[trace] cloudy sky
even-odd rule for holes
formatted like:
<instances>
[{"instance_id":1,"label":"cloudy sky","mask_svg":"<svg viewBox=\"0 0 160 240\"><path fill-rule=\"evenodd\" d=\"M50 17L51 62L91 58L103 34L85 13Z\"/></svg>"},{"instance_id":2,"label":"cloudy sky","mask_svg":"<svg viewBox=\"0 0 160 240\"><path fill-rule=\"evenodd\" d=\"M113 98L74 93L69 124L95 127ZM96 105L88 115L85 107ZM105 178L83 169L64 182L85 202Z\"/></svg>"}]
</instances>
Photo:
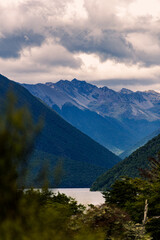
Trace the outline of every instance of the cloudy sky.
<instances>
[{"instance_id":1,"label":"cloudy sky","mask_svg":"<svg viewBox=\"0 0 160 240\"><path fill-rule=\"evenodd\" d=\"M117 90L124 87L134 90L147 90L152 89L160 91L160 0L154 0L64 0L0 0L0 61L1 73L9 78L19 82L33 83L50 81L54 82L62 79L66 79L70 80L74 78L82 80L86 80L101 86L105 85Z\"/></svg>"}]
</instances>

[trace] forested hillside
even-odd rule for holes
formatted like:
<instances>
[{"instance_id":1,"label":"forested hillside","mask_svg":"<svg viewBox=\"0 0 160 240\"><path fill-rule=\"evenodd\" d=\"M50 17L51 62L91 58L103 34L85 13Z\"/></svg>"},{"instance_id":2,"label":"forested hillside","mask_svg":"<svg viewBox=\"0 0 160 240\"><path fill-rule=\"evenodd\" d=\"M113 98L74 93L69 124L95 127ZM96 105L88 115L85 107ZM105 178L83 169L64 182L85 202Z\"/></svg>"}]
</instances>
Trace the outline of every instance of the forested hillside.
<instances>
[{"instance_id":1,"label":"forested hillside","mask_svg":"<svg viewBox=\"0 0 160 240\"><path fill-rule=\"evenodd\" d=\"M94 190L105 190L109 188L114 182L114 181L118 179L122 176L137 177L139 176L139 168L143 168L143 169L148 167L148 158L155 156L160 150L160 135L158 135L148 142L145 145L138 149L125 159L117 164L115 166L99 177L97 179L93 184L91 189Z\"/></svg>"}]
</instances>

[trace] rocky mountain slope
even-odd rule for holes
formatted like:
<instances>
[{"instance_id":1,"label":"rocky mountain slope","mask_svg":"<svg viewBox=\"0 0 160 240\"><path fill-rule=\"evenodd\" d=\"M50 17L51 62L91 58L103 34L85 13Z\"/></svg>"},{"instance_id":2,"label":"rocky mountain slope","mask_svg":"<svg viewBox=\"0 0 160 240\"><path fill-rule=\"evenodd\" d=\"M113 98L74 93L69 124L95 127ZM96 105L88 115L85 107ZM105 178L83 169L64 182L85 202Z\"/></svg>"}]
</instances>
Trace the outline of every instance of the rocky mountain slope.
<instances>
[{"instance_id":1,"label":"rocky mountain slope","mask_svg":"<svg viewBox=\"0 0 160 240\"><path fill-rule=\"evenodd\" d=\"M115 91L106 87L99 88L84 81L80 81L74 78L72 81L62 80L56 83L51 83L31 85L26 84L22 85L27 88L31 93L46 103L60 114L63 118L76 127L101 144L113 151L120 154L130 148L155 131L160 127L160 94L154 91L138 92L133 92L127 89L123 89L118 92Z\"/></svg>"}]
</instances>

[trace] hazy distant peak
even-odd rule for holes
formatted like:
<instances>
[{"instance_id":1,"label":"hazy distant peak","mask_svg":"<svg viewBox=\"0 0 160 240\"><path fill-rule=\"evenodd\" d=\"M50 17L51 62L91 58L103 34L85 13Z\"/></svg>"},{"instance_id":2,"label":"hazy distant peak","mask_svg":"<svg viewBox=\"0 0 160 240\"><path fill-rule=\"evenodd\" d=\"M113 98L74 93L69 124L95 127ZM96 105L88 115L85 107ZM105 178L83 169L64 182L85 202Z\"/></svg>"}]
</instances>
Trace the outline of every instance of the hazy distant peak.
<instances>
[{"instance_id":1,"label":"hazy distant peak","mask_svg":"<svg viewBox=\"0 0 160 240\"><path fill-rule=\"evenodd\" d=\"M144 92L148 93L157 94L159 93L153 90L148 90Z\"/></svg>"},{"instance_id":2,"label":"hazy distant peak","mask_svg":"<svg viewBox=\"0 0 160 240\"><path fill-rule=\"evenodd\" d=\"M130 94L134 92L130 90L125 88L123 88L118 92L125 94Z\"/></svg>"}]
</instances>

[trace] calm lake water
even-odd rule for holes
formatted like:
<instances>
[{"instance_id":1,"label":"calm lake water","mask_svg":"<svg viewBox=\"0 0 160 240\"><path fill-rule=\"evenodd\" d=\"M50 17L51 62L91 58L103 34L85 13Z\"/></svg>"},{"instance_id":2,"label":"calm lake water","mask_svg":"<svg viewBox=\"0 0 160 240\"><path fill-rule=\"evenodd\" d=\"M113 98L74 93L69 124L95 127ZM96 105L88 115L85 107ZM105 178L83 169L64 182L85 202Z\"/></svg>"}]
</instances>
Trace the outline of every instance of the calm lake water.
<instances>
[{"instance_id":1,"label":"calm lake water","mask_svg":"<svg viewBox=\"0 0 160 240\"><path fill-rule=\"evenodd\" d=\"M97 192L91 192L89 188L60 188L58 189L53 189L54 192L58 192L66 194L66 195L76 199L78 203L84 204L85 205L90 204L97 205L102 204L104 203L104 199L101 193L102 192L95 191ZM50 190L52 190L51 188Z\"/></svg>"}]
</instances>

